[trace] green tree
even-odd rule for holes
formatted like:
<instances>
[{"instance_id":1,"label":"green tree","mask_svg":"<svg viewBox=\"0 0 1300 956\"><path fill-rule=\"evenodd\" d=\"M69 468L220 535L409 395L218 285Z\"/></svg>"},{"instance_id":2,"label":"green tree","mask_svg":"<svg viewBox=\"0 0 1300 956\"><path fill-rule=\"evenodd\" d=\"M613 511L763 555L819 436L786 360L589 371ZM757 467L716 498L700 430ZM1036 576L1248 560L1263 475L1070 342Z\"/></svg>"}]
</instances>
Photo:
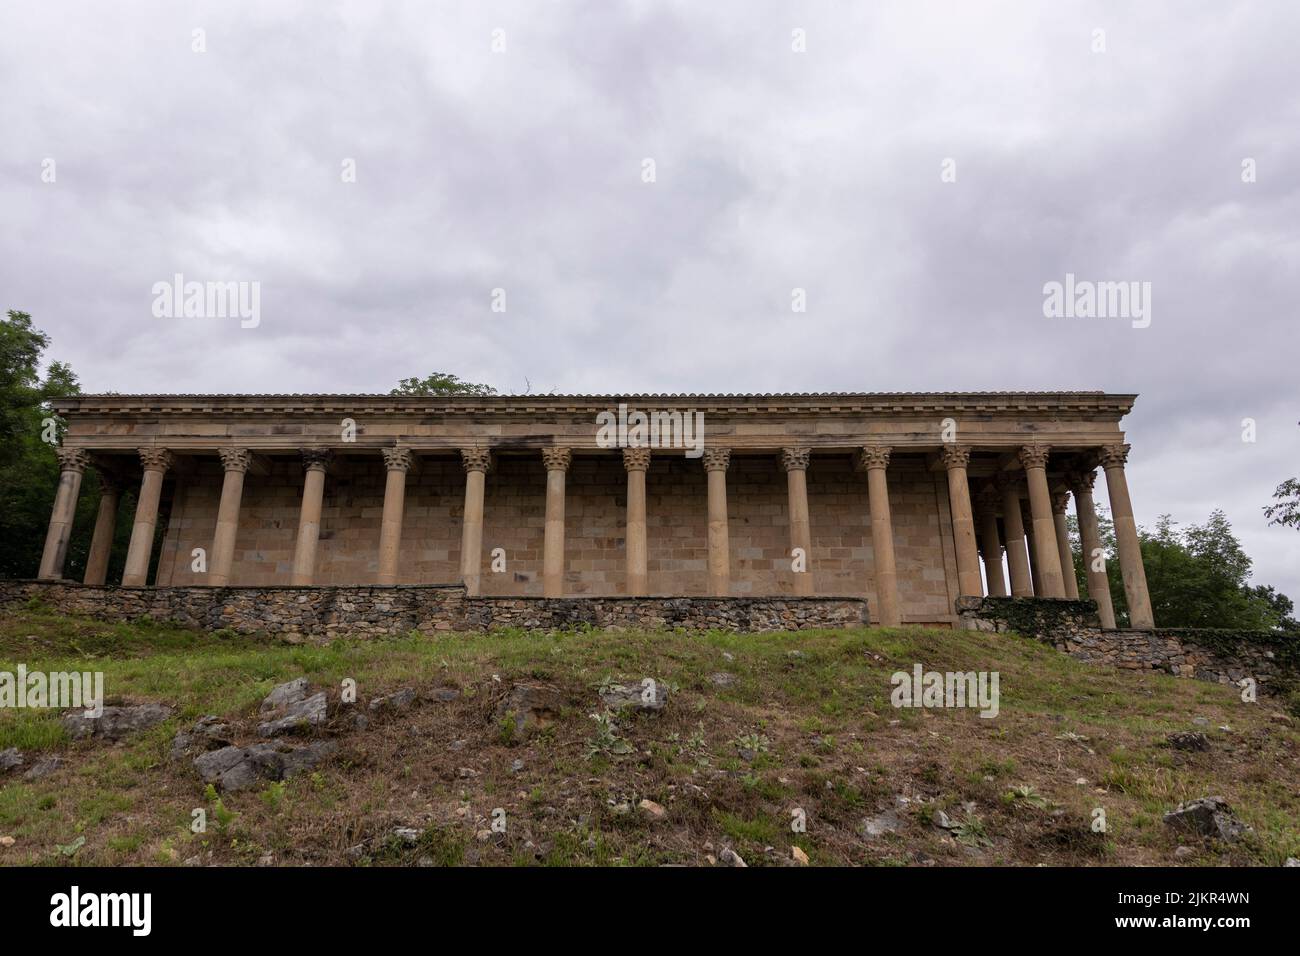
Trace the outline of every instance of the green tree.
<instances>
[{"instance_id":1,"label":"green tree","mask_svg":"<svg viewBox=\"0 0 1300 956\"><path fill-rule=\"evenodd\" d=\"M1300 531L1300 479L1292 478L1281 483L1274 492L1273 498L1276 503L1265 507L1264 511L1269 524L1293 527Z\"/></svg>"},{"instance_id":2,"label":"green tree","mask_svg":"<svg viewBox=\"0 0 1300 956\"><path fill-rule=\"evenodd\" d=\"M490 386L462 381L454 373L434 372L423 378L407 378L400 380L398 386L391 391L391 395L408 395L423 396L459 394L484 396L496 394L496 389Z\"/></svg>"},{"instance_id":3,"label":"green tree","mask_svg":"<svg viewBox=\"0 0 1300 956\"><path fill-rule=\"evenodd\" d=\"M76 377L65 363L51 362L43 377L40 370L41 359L50 343L47 335L35 328L29 314L11 309L0 323L0 577L33 577L37 571L59 473L52 443L45 439L62 437L62 423L56 419L48 402L52 397L80 393ZM86 535L76 536L76 530L88 528L98 504L98 487L92 472L84 481L65 573L83 569L88 543Z\"/></svg>"}]
</instances>

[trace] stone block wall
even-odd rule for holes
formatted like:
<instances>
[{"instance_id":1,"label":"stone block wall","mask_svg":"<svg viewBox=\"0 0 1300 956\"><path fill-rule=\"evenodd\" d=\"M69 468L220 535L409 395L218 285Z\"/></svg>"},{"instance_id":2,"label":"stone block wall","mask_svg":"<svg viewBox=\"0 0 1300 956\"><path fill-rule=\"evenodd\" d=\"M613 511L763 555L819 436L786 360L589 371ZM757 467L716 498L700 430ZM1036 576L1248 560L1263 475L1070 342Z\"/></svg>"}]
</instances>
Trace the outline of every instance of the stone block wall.
<instances>
[{"instance_id":1,"label":"stone block wall","mask_svg":"<svg viewBox=\"0 0 1300 956\"><path fill-rule=\"evenodd\" d=\"M467 597L462 586L413 586L209 587L190 586L133 588L25 581L0 581L0 606L38 600L57 611L113 621L143 618L210 630L229 629L240 633L284 635L310 640L344 635L367 636L402 634L410 632L460 632L516 628L549 630L588 627L599 629L665 628L708 629L753 632L866 626L868 611L866 601L856 597L684 598L638 598L552 599L523 596Z\"/></svg>"},{"instance_id":2,"label":"stone block wall","mask_svg":"<svg viewBox=\"0 0 1300 956\"><path fill-rule=\"evenodd\" d=\"M957 604L958 615L965 626L979 630L1003 632L1012 631L1044 641L1076 659L1134 670L1158 670L1175 675L1226 684L1236 684L1246 677L1253 678L1263 691L1282 690L1300 679L1300 642L1270 632L1209 629L1156 628L1152 630L1102 629L1097 618L1095 601L1028 598L962 597Z\"/></svg>"},{"instance_id":3,"label":"stone block wall","mask_svg":"<svg viewBox=\"0 0 1300 956\"><path fill-rule=\"evenodd\" d=\"M945 477L913 462L891 468L889 479L900 597L905 622L952 624L956 576ZM541 596L546 473L539 455L499 455L485 485L482 592L487 596ZM566 592L574 596L617 596L624 593L626 478L620 455L575 455L566 480ZM707 592L707 477L699 460L661 454L647 473L648 590L655 595L702 596ZM734 596L792 595L787 480L774 456L734 456L727 478ZM860 595L874 604L873 556L866 477L854 472L850 455L817 456L807 474L815 593ZM349 586L376 580L385 473L379 455L338 455L326 480L316 575L317 584ZM459 457L423 456L419 468L408 475L398 578L401 583L432 585L458 581L465 478ZM302 492L302 468L296 460L271 458L271 473L246 475L231 581L236 586L279 586L289 582ZM215 459L196 459L191 471L168 478L171 506L155 583L164 586L200 585L204 576L191 570L193 548L211 549L223 471ZM491 552L504 548L506 571L491 572Z\"/></svg>"}]
</instances>

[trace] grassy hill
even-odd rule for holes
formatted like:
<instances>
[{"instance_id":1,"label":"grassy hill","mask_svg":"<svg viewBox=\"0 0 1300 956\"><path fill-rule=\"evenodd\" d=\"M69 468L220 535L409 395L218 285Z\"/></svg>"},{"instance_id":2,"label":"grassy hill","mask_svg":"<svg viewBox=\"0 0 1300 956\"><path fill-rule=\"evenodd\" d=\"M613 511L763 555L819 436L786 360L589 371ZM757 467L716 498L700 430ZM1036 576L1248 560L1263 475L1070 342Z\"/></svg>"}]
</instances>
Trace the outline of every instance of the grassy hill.
<instances>
[{"instance_id":1,"label":"grassy hill","mask_svg":"<svg viewBox=\"0 0 1300 956\"><path fill-rule=\"evenodd\" d=\"M119 742L71 741L51 711L0 710L0 747L24 751L26 766L0 776L0 864L455 864L702 865L737 854L749 865L792 864L797 846L813 865L994 865L1277 864L1300 853L1297 732L1278 701L1244 704L1233 687L1084 665L1021 637L918 629L830 631L761 635L710 633L518 633L422 636L301 646L145 624L110 625L32 609L0 611L0 670L102 670L109 703L159 701L176 708L173 718ZM223 717L240 745L255 741L259 703L275 685L302 676L329 695L329 721L307 735L337 740L337 754L308 773L224 795L204 785L189 758L171 759L172 738L207 713ZM898 710L890 704L890 675L920 662L926 670L999 672L1000 714L987 720L970 710ZM1177 833L1161 819L1176 803L1209 795L1222 795L1254 833L1230 845ZM635 687L649 676L670 694L662 712L605 714L599 691L616 682ZM520 729L508 702L516 683L544 688L561 705ZM369 716L367 701L408 687L423 693L409 707ZM1173 731L1205 732L1209 749L1184 752L1165 741ZM22 771L48 754L65 758L58 770L32 781ZM340 704L345 678L356 681L358 704ZM190 832L197 807L207 814L207 832ZM1106 814L1105 834L1089 827L1098 807ZM799 809L807 831L791 830Z\"/></svg>"}]
</instances>

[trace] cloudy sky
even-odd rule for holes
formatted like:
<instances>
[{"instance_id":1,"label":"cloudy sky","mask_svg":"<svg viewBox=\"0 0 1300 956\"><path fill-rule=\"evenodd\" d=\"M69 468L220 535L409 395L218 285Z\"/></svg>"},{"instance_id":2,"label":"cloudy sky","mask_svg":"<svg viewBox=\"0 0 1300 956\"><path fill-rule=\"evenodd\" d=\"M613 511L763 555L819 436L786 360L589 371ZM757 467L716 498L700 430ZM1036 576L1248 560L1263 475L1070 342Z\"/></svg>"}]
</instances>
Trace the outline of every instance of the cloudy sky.
<instances>
[{"instance_id":1,"label":"cloudy sky","mask_svg":"<svg viewBox=\"0 0 1300 956\"><path fill-rule=\"evenodd\" d=\"M631 2L84 2L11 0L0 10L0 307L28 310L91 392L386 392L400 378L442 369L510 392L1103 389L1141 394L1129 420L1130 481L1140 521L1200 522L1221 506L1256 560L1256 578L1300 598L1300 533L1266 526L1260 510L1279 481L1300 472L1297 300L1300 282L1300 4L1280 2L1053 3ZM1124 317L1045 318L1043 286L1072 273L1081 280L1150 283L1149 326ZM179 273L188 280L260 283L259 319L155 317L153 286ZM805 290L806 312L792 311L793 290ZM1242 441L1245 418L1254 419L1257 441Z\"/></svg>"}]
</instances>

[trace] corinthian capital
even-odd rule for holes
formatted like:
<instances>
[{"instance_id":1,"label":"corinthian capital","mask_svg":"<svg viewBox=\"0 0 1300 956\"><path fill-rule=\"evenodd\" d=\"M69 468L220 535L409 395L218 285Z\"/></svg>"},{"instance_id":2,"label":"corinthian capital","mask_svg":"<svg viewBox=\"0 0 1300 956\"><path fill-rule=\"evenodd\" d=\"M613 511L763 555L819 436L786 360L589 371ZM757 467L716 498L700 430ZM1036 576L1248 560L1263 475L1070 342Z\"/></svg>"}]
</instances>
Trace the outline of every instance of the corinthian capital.
<instances>
[{"instance_id":1,"label":"corinthian capital","mask_svg":"<svg viewBox=\"0 0 1300 956\"><path fill-rule=\"evenodd\" d=\"M460 449L464 471L468 473L475 472L487 473L491 467L491 450L484 448L464 448Z\"/></svg>"},{"instance_id":2,"label":"corinthian capital","mask_svg":"<svg viewBox=\"0 0 1300 956\"><path fill-rule=\"evenodd\" d=\"M143 467L146 471L151 470L165 472L175 463L171 452L165 448L148 447L137 449Z\"/></svg>"},{"instance_id":3,"label":"corinthian capital","mask_svg":"<svg viewBox=\"0 0 1300 956\"><path fill-rule=\"evenodd\" d=\"M546 471L567 471L571 465L572 457L572 449L565 447L542 448L542 455Z\"/></svg>"},{"instance_id":4,"label":"corinthian capital","mask_svg":"<svg viewBox=\"0 0 1300 956\"><path fill-rule=\"evenodd\" d=\"M410 470L414 461L413 452L407 448L384 448L380 450L384 459L386 470L406 472Z\"/></svg>"},{"instance_id":5,"label":"corinthian capital","mask_svg":"<svg viewBox=\"0 0 1300 956\"><path fill-rule=\"evenodd\" d=\"M861 447L856 456L855 467L859 470L870 470L874 468L884 469L888 467L891 455L891 447L884 445L867 445Z\"/></svg>"},{"instance_id":6,"label":"corinthian capital","mask_svg":"<svg viewBox=\"0 0 1300 956\"><path fill-rule=\"evenodd\" d=\"M810 449L803 447L788 447L782 449L781 462L783 469L787 472L795 470L805 470L809 467L810 455Z\"/></svg>"},{"instance_id":7,"label":"corinthian capital","mask_svg":"<svg viewBox=\"0 0 1300 956\"><path fill-rule=\"evenodd\" d=\"M1122 468L1126 463L1131 446L1126 443L1104 445L1100 450L1100 462L1103 468Z\"/></svg>"},{"instance_id":8,"label":"corinthian capital","mask_svg":"<svg viewBox=\"0 0 1300 956\"><path fill-rule=\"evenodd\" d=\"M246 473L252 462L252 453L246 448L220 448L218 452L224 471Z\"/></svg>"},{"instance_id":9,"label":"corinthian capital","mask_svg":"<svg viewBox=\"0 0 1300 956\"><path fill-rule=\"evenodd\" d=\"M968 465L971 453L971 447L946 443L941 450L942 461L947 469L964 468Z\"/></svg>"},{"instance_id":10,"label":"corinthian capital","mask_svg":"<svg viewBox=\"0 0 1300 956\"><path fill-rule=\"evenodd\" d=\"M643 472L648 471L651 459L651 450L647 448L638 448L626 447L622 449L624 469L629 472Z\"/></svg>"},{"instance_id":11,"label":"corinthian capital","mask_svg":"<svg viewBox=\"0 0 1300 956\"><path fill-rule=\"evenodd\" d=\"M1096 473L1092 467L1085 470L1072 470L1067 473L1066 478L1068 485L1075 493L1076 497L1082 492L1090 492L1095 488Z\"/></svg>"},{"instance_id":12,"label":"corinthian capital","mask_svg":"<svg viewBox=\"0 0 1300 956\"><path fill-rule=\"evenodd\" d=\"M61 472L74 472L81 474L90 463L89 455L84 450L76 448L64 448L60 447L55 449Z\"/></svg>"},{"instance_id":13,"label":"corinthian capital","mask_svg":"<svg viewBox=\"0 0 1300 956\"><path fill-rule=\"evenodd\" d=\"M1050 452L1050 447L1035 443L1021 447L1018 452L1019 459L1024 469L1035 468L1046 468L1047 463Z\"/></svg>"},{"instance_id":14,"label":"corinthian capital","mask_svg":"<svg viewBox=\"0 0 1300 956\"><path fill-rule=\"evenodd\" d=\"M1063 514L1067 512L1070 496L1070 491L1061 489L1052 493L1051 500L1052 509L1054 513Z\"/></svg>"},{"instance_id":15,"label":"corinthian capital","mask_svg":"<svg viewBox=\"0 0 1300 956\"><path fill-rule=\"evenodd\" d=\"M329 449L303 449L301 453L305 471L327 471L332 461L333 455Z\"/></svg>"},{"instance_id":16,"label":"corinthian capital","mask_svg":"<svg viewBox=\"0 0 1300 956\"><path fill-rule=\"evenodd\" d=\"M706 472L721 471L725 472L729 466L731 448L708 447L703 450L702 459Z\"/></svg>"}]
</instances>

